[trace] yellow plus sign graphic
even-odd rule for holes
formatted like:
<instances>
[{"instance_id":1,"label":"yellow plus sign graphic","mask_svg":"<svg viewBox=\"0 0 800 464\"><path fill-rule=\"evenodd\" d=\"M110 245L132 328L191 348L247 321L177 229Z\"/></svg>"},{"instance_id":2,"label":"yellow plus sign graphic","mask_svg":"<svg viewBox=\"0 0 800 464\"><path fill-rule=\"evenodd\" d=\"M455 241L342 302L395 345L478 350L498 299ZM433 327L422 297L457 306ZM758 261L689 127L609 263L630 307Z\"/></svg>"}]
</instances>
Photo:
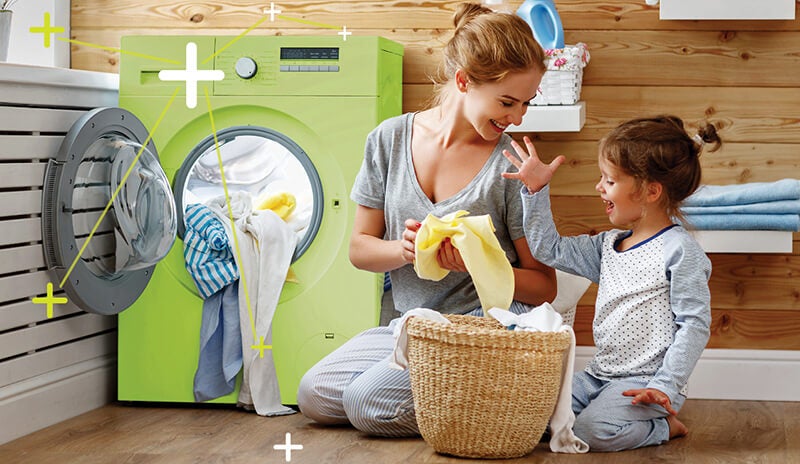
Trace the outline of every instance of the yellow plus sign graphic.
<instances>
[{"instance_id":1,"label":"yellow plus sign graphic","mask_svg":"<svg viewBox=\"0 0 800 464\"><path fill-rule=\"evenodd\" d=\"M47 297L36 297L31 300L35 304L47 304L47 317L48 319L53 317L53 304L64 304L68 302L68 299L65 297L53 297L53 284L48 282L47 287Z\"/></svg>"},{"instance_id":2,"label":"yellow plus sign graphic","mask_svg":"<svg viewBox=\"0 0 800 464\"><path fill-rule=\"evenodd\" d=\"M44 37L44 44L45 48L50 48L51 36L52 34L63 33L65 28L61 27L50 26L50 13L46 12L44 14L44 26L40 27L30 27L30 33L43 33Z\"/></svg>"},{"instance_id":3,"label":"yellow plus sign graphic","mask_svg":"<svg viewBox=\"0 0 800 464\"><path fill-rule=\"evenodd\" d=\"M265 348L266 349L272 349L272 345L264 345L264 338L263 336L259 336L259 344L255 345L251 345L251 346L254 350L258 350L260 353L259 358L263 358Z\"/></svg>"}]
</instances>

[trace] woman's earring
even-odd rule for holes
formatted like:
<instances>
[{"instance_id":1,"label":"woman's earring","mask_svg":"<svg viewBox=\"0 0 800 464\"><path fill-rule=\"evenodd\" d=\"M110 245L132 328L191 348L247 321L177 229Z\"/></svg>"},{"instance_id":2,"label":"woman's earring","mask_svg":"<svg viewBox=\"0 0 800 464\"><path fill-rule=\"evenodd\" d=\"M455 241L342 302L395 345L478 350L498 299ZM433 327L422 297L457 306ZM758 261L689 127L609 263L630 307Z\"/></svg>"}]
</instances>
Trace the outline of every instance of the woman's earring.
<instances>
[{"instance_id":1,"label":"woman's earring","mask_svg":"<svg viewBox=\"0 0 800 464\"><path fill-rule=\"evenodd\" d=\"M462 74L457 73L455 77L458 90L462 92L466 92L468 85L468 79Z\"/></svg>"}]
</instances>

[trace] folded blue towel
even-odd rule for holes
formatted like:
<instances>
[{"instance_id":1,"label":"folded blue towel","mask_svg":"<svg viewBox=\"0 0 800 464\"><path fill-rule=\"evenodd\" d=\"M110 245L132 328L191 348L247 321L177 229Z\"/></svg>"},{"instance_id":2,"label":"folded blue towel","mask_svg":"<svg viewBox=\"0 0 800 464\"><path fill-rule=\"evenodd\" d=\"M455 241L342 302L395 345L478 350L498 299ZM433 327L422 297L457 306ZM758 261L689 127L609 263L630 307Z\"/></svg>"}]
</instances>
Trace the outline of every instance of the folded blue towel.
<instances>
[{"instance_id":1,"label":"folded blue towel","mask_svg":"<svg viewBox=\"0 0 800 464\"><path fill-rule=\"evenodd\" d=\"M800 179L784 179L774 182L769 182L726 185L703 185L684 201L684 206L714 206L750 204L786 200L800 200Z\"/></svg>"},{"instance_id":2,"label":"folded blue towel","mask_svg":"<svg viewBox=\"0 0 800 464\"><path fill-rule=\"evenodd\" d=\"M794 214L800 215L800 200L782 200L759 203L735 205L709 206L691 206L681 207L681 212L685 215L718 214Z\"/></svg>"},{"instance_id":3,"label":"folded blue towel","mask_svg":"<svg viewBox=\"0 0 800 464\"><path fill-rule=\"evenodd\" d=\"M793 214L702 214L700 215L685 215L685 221L687 227L699 230L759 230L800 231L800 215Z\"/></svg>"}]
</instances>

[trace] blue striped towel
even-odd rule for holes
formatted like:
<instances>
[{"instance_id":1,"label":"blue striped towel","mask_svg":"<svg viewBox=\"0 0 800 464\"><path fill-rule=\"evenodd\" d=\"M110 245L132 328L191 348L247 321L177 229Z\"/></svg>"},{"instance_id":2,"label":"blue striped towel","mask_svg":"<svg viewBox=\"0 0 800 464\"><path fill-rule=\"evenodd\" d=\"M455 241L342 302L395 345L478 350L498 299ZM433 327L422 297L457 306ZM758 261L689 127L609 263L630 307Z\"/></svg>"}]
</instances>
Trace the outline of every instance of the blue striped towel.
<instances>
[{"instance_id":1,"label":"blue striped towel","mask_svg":"<svg viewBox=\"0 0 800 464\"><path fill-rule=\"evenodd\" d=\"M800 200L800 179L783 179L778 181L729 185L703 185L694 193L685 200L683 205L688 207L736 205L752 204L786 200Z\"/></svg>"},{"instance_id":2,"label":"blue striped towel","mask_svg":"<svg viewBox=\"0 0 800 464\"><path fill-rule=\"evenodd\" d=\"M187 207L184 216L186 231L184 237L184 256L186 268L194 281L202 298L206 299L239 278L239 273L232 254L227 234L221 222L204 204L192 204Z\"/></svg>"}]
</instances>

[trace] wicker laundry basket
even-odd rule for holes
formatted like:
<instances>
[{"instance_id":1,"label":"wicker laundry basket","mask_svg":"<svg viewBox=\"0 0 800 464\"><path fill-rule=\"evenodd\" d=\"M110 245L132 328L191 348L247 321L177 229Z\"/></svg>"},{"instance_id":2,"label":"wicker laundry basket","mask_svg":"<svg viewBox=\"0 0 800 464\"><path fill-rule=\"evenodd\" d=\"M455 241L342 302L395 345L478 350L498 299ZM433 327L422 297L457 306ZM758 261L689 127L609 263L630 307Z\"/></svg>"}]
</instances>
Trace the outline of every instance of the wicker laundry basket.
<instances>
[{"instance_id":1,"label":"wicker laundry basket","mask_svg":"<svg viewBox=\"0 0 800 464\"><path fill-rule=\"evenodd\" d=\"M472 458L510 458L524 456L536 447L553 412L560 387L563 356L571 341L567 332L540 332L510 331L494 319L471 316L446 315L453 324L447 325L416 317L407 322L409 366L416 416L420 431L425 441L439 453Z\"/></svg>"}]
</instances>

